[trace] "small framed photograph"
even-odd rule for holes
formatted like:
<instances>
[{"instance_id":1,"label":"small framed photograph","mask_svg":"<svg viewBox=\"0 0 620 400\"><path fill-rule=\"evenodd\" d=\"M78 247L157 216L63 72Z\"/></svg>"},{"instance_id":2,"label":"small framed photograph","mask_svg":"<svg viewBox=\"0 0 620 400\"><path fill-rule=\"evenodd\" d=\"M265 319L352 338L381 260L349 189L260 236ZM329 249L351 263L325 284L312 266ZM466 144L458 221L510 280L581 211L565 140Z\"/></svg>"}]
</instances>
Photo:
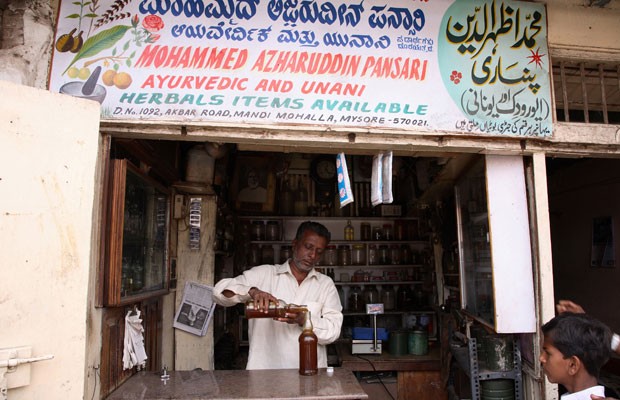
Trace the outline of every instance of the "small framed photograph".
<instances>
[{"instance_id":1,"label":"small framed photograph","mask_svg":"<svg viewBox=\"0 0 620 400\"><path fill-rule=\"evenodd\" d=\"M274 211L276 179L269 158L250 156L239 156L237 160L231 187L231 198L234 200L236 209L240 211L261 213Z\"/></svg>"}]
</instances>

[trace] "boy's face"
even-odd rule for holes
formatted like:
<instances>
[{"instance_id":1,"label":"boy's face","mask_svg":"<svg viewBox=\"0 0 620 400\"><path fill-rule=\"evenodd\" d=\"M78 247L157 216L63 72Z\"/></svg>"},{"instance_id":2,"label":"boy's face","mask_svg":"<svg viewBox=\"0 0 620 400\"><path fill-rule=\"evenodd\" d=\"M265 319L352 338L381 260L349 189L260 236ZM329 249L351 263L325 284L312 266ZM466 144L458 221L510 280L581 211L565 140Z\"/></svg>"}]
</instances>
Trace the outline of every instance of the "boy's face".
<instances>
[{"instance_id":1,"label":"boy's face","mask_svg":"<svg viewBox=\"0 0 620 400\"><path fill-rule=\"evenodd\" d=\"M571 362L570 358L565 358L563 354L555 347L552 340L546 334L544 338L542 351L539 360L541 362L544 372L551 383L555 383L564 384L566 380L570 377L570 370Z\"/></svg>"}]
</instances>

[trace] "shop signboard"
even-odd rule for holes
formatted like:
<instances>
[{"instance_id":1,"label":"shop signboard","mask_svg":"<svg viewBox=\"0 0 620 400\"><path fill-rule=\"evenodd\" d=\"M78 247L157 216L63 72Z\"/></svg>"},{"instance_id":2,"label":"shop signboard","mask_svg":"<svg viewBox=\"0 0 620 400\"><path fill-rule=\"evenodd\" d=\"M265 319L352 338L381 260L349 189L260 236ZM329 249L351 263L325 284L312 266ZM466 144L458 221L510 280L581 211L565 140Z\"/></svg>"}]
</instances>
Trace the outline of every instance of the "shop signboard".
<instances>
[{"instance_id":1,"label":"shop signboard","mask_svg":"<svg viewBox=\"0 0 620 400\"><path fill-rule=\"evenodd\" d=\"M553 129L545 4L503 0L353 0L287 0L61 0L50 80L50 90L100 101L103 120L183 121L236 124L284 124L385 129L408 133L435 132L527 137L550 137Z\"/></svg>"}]
</instances>

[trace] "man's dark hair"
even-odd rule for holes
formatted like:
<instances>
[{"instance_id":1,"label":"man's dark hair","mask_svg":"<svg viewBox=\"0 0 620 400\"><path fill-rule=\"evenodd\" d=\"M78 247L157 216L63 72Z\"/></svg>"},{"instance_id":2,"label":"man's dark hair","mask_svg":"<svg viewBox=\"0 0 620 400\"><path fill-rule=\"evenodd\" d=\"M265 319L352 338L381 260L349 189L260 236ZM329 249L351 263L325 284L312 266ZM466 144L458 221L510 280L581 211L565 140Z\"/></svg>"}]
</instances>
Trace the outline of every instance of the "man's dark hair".
<instances>
[{"instance_id":1,"label":"man's dark hair","mask_svg":"<svg viewBox=\"0 0 620 400\"><path fill-rule=\"evenodd\" d=\"M306 231L311 231L322 237L326 238L329 243L331 238L331 234L327 228L323 225L317 222L309 221L301 223L296 232L295 240L300 240Z\"/></svg>"},{"instance_id":2,"label":"man's dark hair","mask_svg":"<svg viewBox=\"0 0 620 400\"><path fill-rule=\"evenodd\" d=\"M611 353L610 346L612 334L611 329L598 320L586 314L578 314L565 312L559 315L549 321L542 326L542 331L544 335L552 341L554 346L567 358L574 356L578 357L584 365L588 373L598 379L600 370L605 363L609 360Z\"/></svg>"}]
</instances>

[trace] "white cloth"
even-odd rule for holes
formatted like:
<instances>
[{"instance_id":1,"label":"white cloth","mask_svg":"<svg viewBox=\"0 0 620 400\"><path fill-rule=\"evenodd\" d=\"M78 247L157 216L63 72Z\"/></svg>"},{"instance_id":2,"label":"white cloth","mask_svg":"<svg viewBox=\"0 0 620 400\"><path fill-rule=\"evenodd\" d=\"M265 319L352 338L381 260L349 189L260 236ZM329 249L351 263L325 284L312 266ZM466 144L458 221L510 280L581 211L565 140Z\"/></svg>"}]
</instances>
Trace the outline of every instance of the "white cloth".
<instances>
[{"instance_id":1,"label":"white cloth","mask_svg":"<svg viewBox=\"0 0 620 400\"><path fill-rule=\"evenodd\" d=\"M383 164L383 155L384 154L380 153L373 156L372 170L371 179L371 203L373 207L378 205L383 202L383 170L382 172Z\"/></svg>"},{"instance_id":2,"label":"white cloth","mask_svg":"<svg viewBox=\"0 0 620 400\"><path fill-rule=\"evenodd\" d=\"M591 400L590 394L594 394L598 396L605 397L604 392L604 386L597 385L578 392L572 393L568 393L561 395L561 400Z\"/></svg>"},{"instance_id":3,"label":"white cloth","mask_svg":"<svg viewBox=\"0 0 620 400\"><path fill-rule=\"evenodd\" d=\"M145 351L143 334L144 330L140 317L141 312L136 310L136 314L132 315L132 311L129 310L125 318L125 330L123 356L123 370L130 369L137 365L139 370L144 367L146 359L148 358Z\"/></svg>"},{"instance_id":4,"label":"white cloth","mask_svg":"<svg viewBox=\"0 0 620 400\"><path fill-rule=\"evenodd\" d=\"M319 368L327 367L327 358L326 345L332 343L339 337L343 319L342 308L337 290L332 280L325 275L312 270L300 285L294 277L287 262L281 265L263 265L255 267L234 278L223 279L214 286L213 299L216 303L226 307L251 300L248 291L253 287L268 292L289 304L306 305L311 313L314 332L318 339L318 350L317 359ZM300 326L272 320L271 318L249 319L249 352L247 369L284 369L299 368L299 350L298 339L302 330ZM221 293L226 289L235 293L235 297L227 298Z\"/></svg>"}]
</instances>

